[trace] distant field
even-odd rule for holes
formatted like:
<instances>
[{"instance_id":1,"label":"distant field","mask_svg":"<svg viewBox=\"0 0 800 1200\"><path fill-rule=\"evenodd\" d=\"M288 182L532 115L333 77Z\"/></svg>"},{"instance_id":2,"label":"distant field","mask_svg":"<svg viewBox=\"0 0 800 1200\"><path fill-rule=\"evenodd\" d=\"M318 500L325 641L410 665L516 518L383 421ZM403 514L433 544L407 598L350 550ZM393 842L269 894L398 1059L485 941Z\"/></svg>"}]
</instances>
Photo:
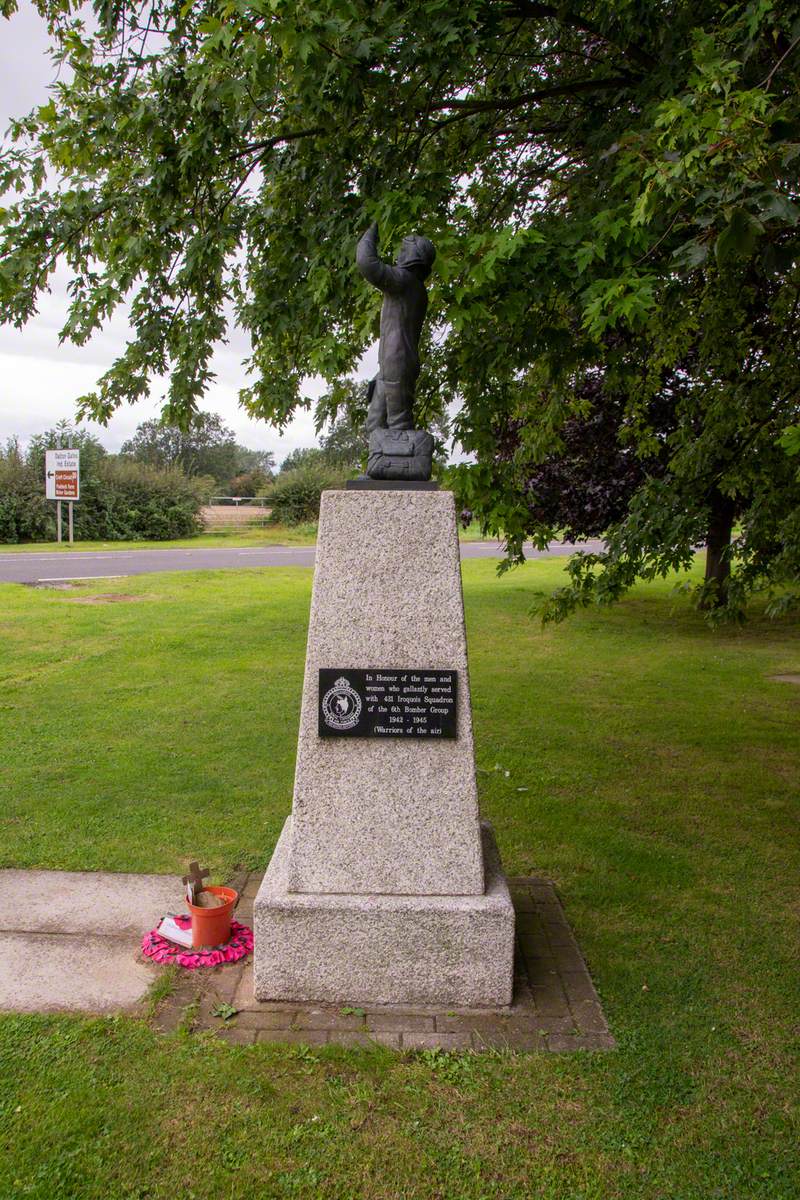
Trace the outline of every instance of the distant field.
<instances>
[{"instance_id":1,"label":"distant field","mask_svg":"<svg viewBox=\"0 0 800 1200\"><path fill-rule=\"evenodd\" d=\"M266 507L248 504L206 505L201 511L202 518L207 532L215 532L227 529L235 529L240 530L249 526L260 527L264 525L272 510Z\"/></svg>"},{"instance_id":2,"label":"distant field","mask_svg":"<svg viewBox=\"0 0 800 1200\"><path fill-rule=\"evenodd\" d=\"M619 1049L608 1054L505 1056L220 1045L209 1035L165 1038L133 1019L0 1016L0 1197L68 1200L298 1197L316 1200L797 1200L800 1190L798 1155L798 807L800 690L771 676L800 671L800 625L755 618L741 630L712 633L666 583L643 586L615 610L583 612L561 627L543 629L527 615L535 594L561 579L562 564L544 559L497 579L492 562L472 560L463 565L480 796L510 872L554 879L602 997ZM153 574L123 581L129 601L82 603L107 589L97 582L67 593L0 585L0 861L3 865L173 872L197 856L223 877L234 863L264 866L290 807L311 570Z\"/></svg>"}]
</instances>

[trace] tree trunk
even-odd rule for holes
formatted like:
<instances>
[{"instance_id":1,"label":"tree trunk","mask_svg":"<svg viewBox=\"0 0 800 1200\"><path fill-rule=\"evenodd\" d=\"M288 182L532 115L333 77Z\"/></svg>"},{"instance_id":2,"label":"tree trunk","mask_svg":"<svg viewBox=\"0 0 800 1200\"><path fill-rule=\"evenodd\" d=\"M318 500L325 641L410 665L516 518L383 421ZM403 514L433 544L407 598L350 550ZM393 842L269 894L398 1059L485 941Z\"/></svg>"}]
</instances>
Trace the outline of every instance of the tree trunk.
<instances>
[{"instance_id":1,"label":"tree trunk","mask_svg":"<svg viewBox=\"0 0 800 1200\"><path fill-rule=\"evenodd\" d=\"M735 503L731 498L723 495L715 489L711 499L711 510L707 534L705 580L707 585L713 583L717 586L702 607L706 608L715 608L726 604L731 567L730 562L730 545L735 515Z\"/></svg>"}]
</instances>

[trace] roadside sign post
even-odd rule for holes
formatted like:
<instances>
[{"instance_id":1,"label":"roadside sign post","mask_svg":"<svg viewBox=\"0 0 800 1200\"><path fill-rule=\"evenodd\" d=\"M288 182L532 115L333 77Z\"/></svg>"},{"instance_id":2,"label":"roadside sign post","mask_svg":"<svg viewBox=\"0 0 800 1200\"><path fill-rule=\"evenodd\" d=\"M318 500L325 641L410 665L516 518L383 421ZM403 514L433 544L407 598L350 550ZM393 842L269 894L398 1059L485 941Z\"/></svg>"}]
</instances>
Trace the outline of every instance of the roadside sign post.
<instances>
[{"instance_id":1,"label":"roadside sign post","mask_svg":"<svg viewBox=\"0 0 800 1200\"><path fill-rule=\"evenodd\" d=\"M58 542L62 542L62 500L68 500L68 529L69 543L73 545L73 502L80 499L80 486L79 449L52 449L45 452L45 472L46 498L57 501L57 534Z\"/></svg>"}]
</instances>

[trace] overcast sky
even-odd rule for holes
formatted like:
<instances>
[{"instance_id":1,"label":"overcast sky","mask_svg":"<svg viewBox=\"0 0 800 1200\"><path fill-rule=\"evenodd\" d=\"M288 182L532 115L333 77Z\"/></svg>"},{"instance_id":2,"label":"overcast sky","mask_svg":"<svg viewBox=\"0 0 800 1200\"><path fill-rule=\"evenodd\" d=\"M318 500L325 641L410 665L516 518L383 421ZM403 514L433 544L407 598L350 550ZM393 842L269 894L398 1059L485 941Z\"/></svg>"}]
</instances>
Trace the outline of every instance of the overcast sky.
<instances>
[{"instance_id":1,"label":"overcast sky","mask_svg":"<svg viewBox=\"0 0 800 1200\"><path fill-rule=\"evenodd\" d=\"M54 277L52 292L41 297L38 316L21 331L0 325L0 442L15 434L24 438L53 426L59 419L74 419L76 397L89 391L123 348L128 337L127 321L118 317L87 346L59 345L57 335L66 314L66 275ZM9 22L0 18L0 131L6 130L9 118L26 114L34 105L44 103L55 70L47 54L48 40L43 24L29 0L20 0L19 11ZM247 382L242 362L248 351L248 342L240 332L231 330L229 345L219 347L212 364L217 376L204 398L203 408L220 414L235 432L238 441L250 448L273 450L279 463L293 448L315 444L312 413L301 413L283 435L263 422L251 420L238 405L237 392ZM121 408L106 427L86 423L108 449L115 452L141 421L160 414L162 389L155 385L149 400ZM367 378L376 370L377 358L375 347L365 358L363 377ZM316 396L322 391L321 382L309 381L305 394Z\"/></svg>"}]
</instances>

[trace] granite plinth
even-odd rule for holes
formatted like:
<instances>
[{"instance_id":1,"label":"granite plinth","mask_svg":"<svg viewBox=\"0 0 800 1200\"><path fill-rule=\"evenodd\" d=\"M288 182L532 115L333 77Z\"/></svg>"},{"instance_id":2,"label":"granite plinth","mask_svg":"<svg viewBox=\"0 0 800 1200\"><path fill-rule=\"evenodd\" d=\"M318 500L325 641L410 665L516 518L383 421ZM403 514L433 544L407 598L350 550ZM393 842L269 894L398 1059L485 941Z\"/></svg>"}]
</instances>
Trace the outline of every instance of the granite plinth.
<instances>
[{"instance_id":1,"label":"granite plinth","mask_svg":"<svg viewBox=\"0 0 800 1200\"><path fill-rule=\"evenodd\" d=\"M439 491L338 491L325 492L322 498L297 755L287 887L290 892L412 896L481 896L484 886L456 512L452 493ZM320 667L458 670L457 738L451 739L320 738L318 731L318 671Z\"/></svg>"},{"instance_id":2,"label":"granite plinth","mask_svg":"<svg viewBox=\"0 0 800 1200\"><path fill-rule=\"evenodd\" d=\"M341 894L297 894L289 891L289 861L292 818L288 818L254 905L255 944L254 993L258 1001L307 1001L370 1004L433 1004L469 1007L504 1007L512 1001L514 937L514 912L490 826L483 824L483 856L485 864L485 890L480 895L432 896Z\"/></svg>"}]
</instances>

